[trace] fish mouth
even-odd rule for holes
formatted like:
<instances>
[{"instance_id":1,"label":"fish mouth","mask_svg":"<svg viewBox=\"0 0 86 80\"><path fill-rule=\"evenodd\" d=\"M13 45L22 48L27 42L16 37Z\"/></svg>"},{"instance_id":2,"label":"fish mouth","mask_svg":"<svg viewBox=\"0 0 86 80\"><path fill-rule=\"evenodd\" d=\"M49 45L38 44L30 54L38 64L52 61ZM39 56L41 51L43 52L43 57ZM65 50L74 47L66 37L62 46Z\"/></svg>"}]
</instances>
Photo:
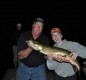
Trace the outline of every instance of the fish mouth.
<instances>
[{"instance_id":1,"label":"fish mouth","mask_svg":"<svg viewBox=\"0 0 86 80\"><path fill-rule=\"evenodd\" d=\"M36 50L38 50L37 45L36 47L36 43L35 45L32 40L27 40L29 41L25 41L29 44L29 46Z\"/></svg>"}]
</instances>

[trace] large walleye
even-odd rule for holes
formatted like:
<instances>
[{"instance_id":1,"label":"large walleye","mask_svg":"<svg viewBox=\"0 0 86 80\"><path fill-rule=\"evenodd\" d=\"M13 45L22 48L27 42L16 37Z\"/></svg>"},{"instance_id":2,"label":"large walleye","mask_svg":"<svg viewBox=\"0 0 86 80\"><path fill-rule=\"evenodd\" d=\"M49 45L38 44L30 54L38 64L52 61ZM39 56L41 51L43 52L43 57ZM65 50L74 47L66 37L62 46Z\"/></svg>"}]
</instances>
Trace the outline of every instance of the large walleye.
<instances>
[{"instance_id":1,"label":"large walleye","mask_svg":"<svg viewBox=\"0 0 86 80\"><path fill-rule=\"evenodd\" d=\"M70 57L71 52L65 49L61 48L54 47L43 44L35 40L28 40L26 41L28 45L32 47L33 49L37 50L46 55L51 54L53 58L54 57L58 55L56 54L60 54L66 57L69 62L73 65L77 67L78 70L80 70L80 67L77 59L75 60L73 60L71 56Z\"/></svg>"}]
</instances>

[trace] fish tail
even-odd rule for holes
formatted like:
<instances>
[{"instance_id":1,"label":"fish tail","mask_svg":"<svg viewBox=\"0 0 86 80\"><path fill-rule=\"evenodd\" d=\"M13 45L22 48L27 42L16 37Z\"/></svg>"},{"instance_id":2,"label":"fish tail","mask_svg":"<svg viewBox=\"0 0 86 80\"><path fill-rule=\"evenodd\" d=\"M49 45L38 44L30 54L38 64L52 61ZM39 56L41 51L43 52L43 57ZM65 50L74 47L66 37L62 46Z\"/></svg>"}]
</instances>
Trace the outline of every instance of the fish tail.
<instances>
[{"instance_id":1,"label":"fish tail","mask_svg":"<svg viewBox=\"0 0 86 80\"><path fill-rule=\"evenodd\" d=\"M70 59L69 58L69 62L73 65L77 67L78 71L80 71L80 67L77 61Z\"/></svg>"}]
</instances>

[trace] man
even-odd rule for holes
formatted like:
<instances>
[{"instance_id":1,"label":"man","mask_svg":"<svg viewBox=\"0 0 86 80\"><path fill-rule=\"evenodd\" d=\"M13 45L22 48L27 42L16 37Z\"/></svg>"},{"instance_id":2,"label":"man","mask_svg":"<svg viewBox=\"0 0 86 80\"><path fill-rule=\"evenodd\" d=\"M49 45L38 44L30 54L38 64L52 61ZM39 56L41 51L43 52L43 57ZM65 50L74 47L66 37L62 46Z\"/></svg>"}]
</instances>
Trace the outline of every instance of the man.
<instances>
[{"instance_id":1,"label":"man","mask_svg":"<svg viewBox=\"0 0 86 80\"><path fill-rule=\"evenodd\" d=\"M18 54L20 59L20 63L17 71L16 80L31 80L29 79L34 80L46 80L47 78L46 79L45 66L45 62L46 60L43 54L40 54L40 52L34 50L25 42L28 40L33 39L41 42L45 44L49 44L49 40L48 37L43 34L42 33L43 28L44 24L43 19L39 18L35 19L32 25L32 31L22 33L18 40Z\"/></svg>"},{"instance_id":2,"label":"man","mask_svg":"<svg viewBox=\"0 0 86 80\"><path fill-rule=\"evenodd\" d=\"M48 57L49 57L47 61L47 66L49 70L54 70L55 72L55 80L77 80L77 77L76 72L73 67L69 62L68 64L68 61L65 57L61 55L57 55L57 56L53 58L56 60L51 59L51 58L50 54ZM63 36L60 29L58 28L53 28L51 31L52 40L55 42L54 47L58 47L71 51L71 55L70 55L74 60L78 57L77 56L83 57L81 58L86 58L86 47L85 47L82 45L76 42L70 41L65 40L67 39L63 39Z\"/></svg>"},{"instance_id":3,"label":"man","mask_svg":"<svg viewBox=\"0 0 86 80\"><path fill-rule=\"evenodd\" d=\"M17 49L17 41L19 37L22 32L22 24L21 23L17 23L16 28L16 29L13 34L12 39L13 43L12 47L13 53L13 59L14 67L17 68L19 63L19 61Z\"/></svg>"}]
</instances>

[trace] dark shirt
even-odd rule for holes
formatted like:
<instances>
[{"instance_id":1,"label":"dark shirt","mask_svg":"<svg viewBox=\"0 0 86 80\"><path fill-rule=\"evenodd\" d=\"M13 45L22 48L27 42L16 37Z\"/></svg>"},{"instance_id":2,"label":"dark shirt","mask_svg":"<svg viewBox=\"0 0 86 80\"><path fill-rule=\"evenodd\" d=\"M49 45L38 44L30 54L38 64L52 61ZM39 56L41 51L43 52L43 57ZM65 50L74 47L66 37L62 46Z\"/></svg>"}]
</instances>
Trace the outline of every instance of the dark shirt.
<instances>
[{"instance_id":1,"label":"dark shirt","mask_svg":"<svg viewBox=\"0 0 86 80\"><path fill-rule=\"evenodd\" d=\"M21 58L21 62L25 64L26 66L31 67L36 67L45 63L46 59L45 59L43 54L35 50L33 50L26 58L22 59ZM32 34L31 32L26 32L22 33L18 40L18 52L27 48L28 46L26 42L24 41L28 40L33 39ZM41 34L37 40L38 41L39 41L45 44L49 45L50 44L49 41L48 37L43 34Z\"/></svg>"},{"instance_id":2,"label":"dark shirt","mask_svg":"<svg viewBox=\"0 0 86 80\"><path fill-rule=\"evenodd\" d=\"M22 32L21 30L15 30L13 33L12 39L12 43L13 45L17 45L17 41Z\"/></svg>"}]
</instances>

